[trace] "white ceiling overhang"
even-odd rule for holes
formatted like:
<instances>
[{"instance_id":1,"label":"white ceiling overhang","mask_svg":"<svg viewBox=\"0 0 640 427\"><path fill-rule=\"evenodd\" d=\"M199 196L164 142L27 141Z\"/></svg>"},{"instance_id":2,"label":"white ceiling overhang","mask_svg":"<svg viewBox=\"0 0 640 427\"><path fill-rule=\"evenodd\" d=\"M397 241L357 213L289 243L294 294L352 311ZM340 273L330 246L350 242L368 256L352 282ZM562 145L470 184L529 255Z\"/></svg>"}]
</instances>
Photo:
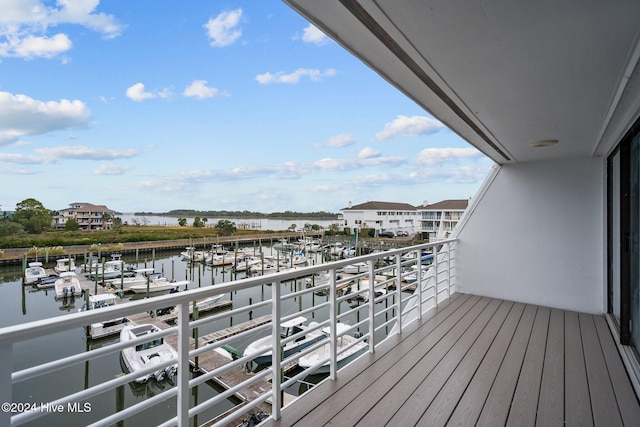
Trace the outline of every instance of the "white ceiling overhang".
<instances>
[{"instance_id":1,"label":"white ceiling overhang","mask_svg":"<svg viewBox=\"0 0 640 427\"><path fill-rule=\"evenodd\" d=\"M640 90L638 80L640 2L587 0L580 2L564 0L533 2L505 0L488 1L360 0L284 0L291 6L430 113L498 163L518 162L560 157L580 157L606 154L640 113ZM530 143L547 139L559 140L558 144L544 148L533 148Z\"/></svg>"}]
</instances>

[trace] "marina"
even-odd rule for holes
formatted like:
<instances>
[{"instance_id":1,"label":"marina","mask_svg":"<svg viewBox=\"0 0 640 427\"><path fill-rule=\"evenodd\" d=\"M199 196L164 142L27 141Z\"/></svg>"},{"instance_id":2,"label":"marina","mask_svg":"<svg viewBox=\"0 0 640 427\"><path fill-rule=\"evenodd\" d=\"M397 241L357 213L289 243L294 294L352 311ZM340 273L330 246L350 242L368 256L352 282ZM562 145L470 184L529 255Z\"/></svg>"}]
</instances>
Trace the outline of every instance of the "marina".
<instances>
[{"instance_id":1,"label":"marina","mask_svg":"<svg viewBox=\"0 0 640 427\"><path fill-rule=\"evenodd\" d=\"M212 420L227 410L219 410L221 404L228 409L252 402L251 397L271 388L272 369L261 369L255 373L255 383L243 385L247 378L247 361L234 362L221 354L229 350L239 358L250 343L269 333L272 320L269 307L261 303L271 297L271 288L269 281L260 287L250 291L222 292L194 300L188 307L190 321L197 321L205 317L216 318L209 324L195 329L189 340L189 349L194 350L220 343L219 348L190 358L191 374L194 378L210 375L198 388L206 388L206 394L224 394L214 411L205 411L204 417ZM73 272L65 271L63 275L78 278L82 295L68 293L66 297L54 298L54 289L40 288L32 284L22 285L20 271L14 267L1 267L2 280L0 292L20 289L23 311L22 318L36 320L86 309L87 303L93 308L87 311L98 312L109 308L113 305L109 300L114 294L116 307L127 306L129 301L146 300L147 292L135 293L122 286L127 277L107 279L82 273L83 264L76 261L80 266ZM160 272L181 294L184 290L224 286L227 282L248 277L246 272L238 271L230 264L218 268L203 262L183 261L179 250L168 253L160 253L156 259L137 261L126 255L122 256L122 271ZM109 346L118 342L119 334L125 326L152 324L162 331L176 327L180 311L173 305L120 317L116 316L78 328L81 333L68 331L59 339L61 355L80 344L88 350ZM330 298L319 280L312 289L306 288L315 281L310 276L304 275L284 287L287 293L295 293L310 289L306 295L286 303L286 312L325 305ZM167 377L130 386L131 398L121 391L111 398L94 404L98 407L127 407L130 399L138 400L152 397L161 388L174 387L173 378ZM258 259L282 259L284 263L281 273L295 271L285 253L274 251L272 247L262 247L257 250L249 248L232 255L254 256L261 254ZM284 396L288 402L326 376L314 374L310 379L301 378L286 389ZM103 362L88 362L84 369L85 387L92 383L91 378L104 375L94 372L94 365L103 368ZM30 354L30 346L17 345L18 353L26 352L16 367L24 366L22 362L37 363L38 357ZM307 252L307 261L319 266L325 261L323 252ZM122 358L117 356L110 364L119 368L115 378L128 372ZM289 375L297 375L301 370L296 362L288 362L284 371ZM361 304L357 299L349 299L341 303L345 312ZM173 334L165 338L167 344L177 349L177 336ZM270 406L266 401L255 405L261 412L270 413ZM248 307L245 311L229 317L226 313L237 307ZM357 312L346 319L352 325L362 320ZM164 292L149 292L150 301L171 293ZM321 321L324 308L311 316L314 323ZM46 273L53 273L52 266L58 263L50 262ZM225 396L225 390L235 390ZM40 420L35 420L33 425L39 425ZM16 390L28 391L19 386ZM162 417L163 410L156 415Z\"/></svg>"}]
</instances>

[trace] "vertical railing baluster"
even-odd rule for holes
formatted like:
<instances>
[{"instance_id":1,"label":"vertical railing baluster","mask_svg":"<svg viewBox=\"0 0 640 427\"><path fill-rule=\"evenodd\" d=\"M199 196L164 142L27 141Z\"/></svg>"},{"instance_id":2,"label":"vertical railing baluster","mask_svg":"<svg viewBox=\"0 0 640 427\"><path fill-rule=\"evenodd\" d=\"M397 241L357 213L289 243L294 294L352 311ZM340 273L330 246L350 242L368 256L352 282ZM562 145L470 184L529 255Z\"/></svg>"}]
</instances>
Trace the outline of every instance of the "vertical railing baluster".
<instances>
[{"instance_id":1,"label":"vertical railing baluster","mask_svg":"<svg viewBox=\"0 0 640 427\"><path fill-rule=\"evenodd\" d=\"M337 296L336 273L335 267L330 270L330 280L329 299L330 303L329 310L330 324L329 328L330 340L330 379L335 380L337 377L337 315L338 312L337 307Z\"/></svg>"},{"instance_id":2,"label":"vertical railing baluster","mask_svg":"<svg viewBox=\"0 0 640 427\"><path fill-rule=\"evenodd\" d=\"M435 299L435 306L438 307L438 295L439 297L438 288L438 256L437 245L433 245L433 257L434 273L435 285L434 283Z\"/></svg>"},{"instance_id":3,"label":"vertical railing baluster","mask_svg":"<svg viewBox=\"0 0 640 427\"><path fill-rule=\"evenodd\" d=\"M422 320L422 283L423 267L421 258L422 254L422 249L416 250L416 255L418 262L416 289L414 292L417 293L418 301L418 318Z\"/></svg>"},{"instance_id":4,"label":"vertical railing baluster","mask_svg":"<svg viewBox=\"0 0 640 427\"><path fill-rule=\"evenodd\" d=\"M281 295L281 281L272 282L272 394L272 418L276 420L280 419L281 414L282 398L281 393L282 359L280 334L281 316L281 305L280 301Z\"/></svg>"},{"instance_id":5,"label":"vertical railing baluster","mask_svg":"<svg viewBox=\"0 0 640 427\"><path fill-rule=\"evenodd\" d=\"M396 285L395 289L396 309L396 315L398 327L397 329L399 335L402 331L402 325L401 300L402 296L401 291L401 275L402 261L401 254L396 254Z\"/></svg>"},{"instance_id":6,"label":"vertical railing baluster","mask_svg":"<svg viewBox=\"0 0 640 427\"><path fill-rule=\"evenodd\" d=\"M189 310L188 301L178 305L178 369L177 374L178 385L177 410L178 426L185 427L189 425L189 401L190 397L189 386L189 370L190 366L189 357Z\"/></svg>"},{"instance_id":7,"label":"vertical railing baluster","mask_svg":"<svg viewBox=\"0 0 640 427\"><path fill-rule=\"evenodd\" d=\"M4 403L6 402L10 403L13 401L12 394L12 378L11 380L12 372L12 352L13 346L11 342L5 342L0 343L0 360L4 362L0 364L0 401ZM6 426L10 425L11 411L5 410L0 411L0 425Z\"/></svg>"},{"instance_id":8,"label":"vertical railing baluster","mask_svg":"<svg viewBox=\"0 0 640 427\"><path fill-rule=\"evenodd\" d=\"M374 260L369 260L368 263L369 292L368 309L369 349L369 353L375 353L375 341L374 337L375 321L375 269Z\"/></svg>"},{"instance_id":9,"label":"vertical railing baluster","mask_svg":"<svg viewBox=\"0 0 640 427\"><path fill-rule=\"evenodd\" d=\"M451 292L451 243L447 243L447 271L448 275L447 280L447 297L450 298Z\"/></svg>"}]
</instances>

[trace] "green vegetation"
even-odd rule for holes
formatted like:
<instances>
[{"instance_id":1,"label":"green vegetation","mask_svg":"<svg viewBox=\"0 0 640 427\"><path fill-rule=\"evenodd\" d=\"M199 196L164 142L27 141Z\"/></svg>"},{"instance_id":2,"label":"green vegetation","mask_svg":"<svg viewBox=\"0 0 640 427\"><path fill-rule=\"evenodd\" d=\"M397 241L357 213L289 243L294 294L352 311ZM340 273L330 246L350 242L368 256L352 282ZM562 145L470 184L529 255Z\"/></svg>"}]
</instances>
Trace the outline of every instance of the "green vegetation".
<instances>
[{"instance_id":1,"label":"green vegetation","mask_svg":"<svg viewBox=\"0 0 640 427\"><path fill-rule=\"evenodd\" d=\"M256 234L256 230L238 230L235 223L227 219L219 220L215 226L207 225L207 216L211 217L220 216L221 212L178 211L173 211L165 215L179 216L178 224L174 227L140 225L135 222L131 225L123 224L120 217L113 218L112 227L106 230L92 231L80 231L78 222L74 219L67 219L64 230L52 230L51 225L54 217L57 213L46 208L37 200L30 197L17 205L15 214L11 217L0 217L0 248L54 248L77 245L99 245L103 248L114 247L121 243L166 240L192 239L221 236L250 236ZM319 218L334 215L324 212L309 214L301 214L288 211L282 214L282 218L289 216L297 217L315 215ZM317 224L305 223L304 229L318 231L322 228ZM243 210L245 217L257 218L256 214ZM194 216L194 221L190 227L185 216ZM337 233L337 225L330 228L330 234ZM276 231L260 230L260 234L274 233ZM227 212L228 215L241 217L235 212ZM265 214L258 214L265 218Z\"/></svg>"},{"instance_id":2,"label":"green vegetation","mask_svg":"<svg viewBox=\"0 0 640 427\"><path fill-rule=\"evenodd\" d=\"M251 219L266 218L289 219L287 218L297 219L301 218L331 220L338 218L338 214L321 211L308 213L294 212L290 211L267 213L245 211L201 211L185 209L178 209L164 213L142 212L138 212L134 215L144 216L149 215L179 217L203 217L226 218L247 218Z\"/></svg>"},{"instance_id":3,"label":"green vegetation","mask_svg":"<svg viewBox=\"0 0 640 427\"><path fill-rule=\"evenodd\" d=\"M17 204L15 213L10 220L22 225L28 233L40 233L50 228L55 212L45 208L42 203L32 198L29 198Z\"/></svg>"},{"instance_id":4,"label":"green vegetation","mask_svg":"<svg viewBox=\"0 0 640 427\"><path fill-rule=\"evenodd\" d=\"M219 234L223 236L227 236L232 235L236 233L237 229L234 223L228 220L219 220L217 224L216 224L214 228Z\"/></svg>"}]
</instances>

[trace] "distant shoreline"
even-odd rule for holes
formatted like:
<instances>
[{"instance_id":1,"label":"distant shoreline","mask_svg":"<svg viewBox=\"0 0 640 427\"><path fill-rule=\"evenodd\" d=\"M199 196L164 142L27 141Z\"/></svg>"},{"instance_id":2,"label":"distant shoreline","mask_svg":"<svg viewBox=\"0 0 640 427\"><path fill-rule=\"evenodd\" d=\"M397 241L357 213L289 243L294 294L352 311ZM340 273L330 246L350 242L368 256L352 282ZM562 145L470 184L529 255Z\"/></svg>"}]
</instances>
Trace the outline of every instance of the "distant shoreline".
<instances>
[{"instance_id":1,"label":"distant shoreline","mask_svg":"<svg viewBox=\"0 0 640 427\"><path fill-rule=\"evenodd\" d=\"M244 219L271 219L292 220L301 219L332 220L337 220L339 215L327 213L299 213L295 212L275 213L268 214L252 212L220 212L210 211L206 212L200 211L184 211L176 212L175 211L162 213L147 212L119 213L137 216L154 216L174 218L187 217L208 217L221 218Z\"/></svg>"}]
</instances>

